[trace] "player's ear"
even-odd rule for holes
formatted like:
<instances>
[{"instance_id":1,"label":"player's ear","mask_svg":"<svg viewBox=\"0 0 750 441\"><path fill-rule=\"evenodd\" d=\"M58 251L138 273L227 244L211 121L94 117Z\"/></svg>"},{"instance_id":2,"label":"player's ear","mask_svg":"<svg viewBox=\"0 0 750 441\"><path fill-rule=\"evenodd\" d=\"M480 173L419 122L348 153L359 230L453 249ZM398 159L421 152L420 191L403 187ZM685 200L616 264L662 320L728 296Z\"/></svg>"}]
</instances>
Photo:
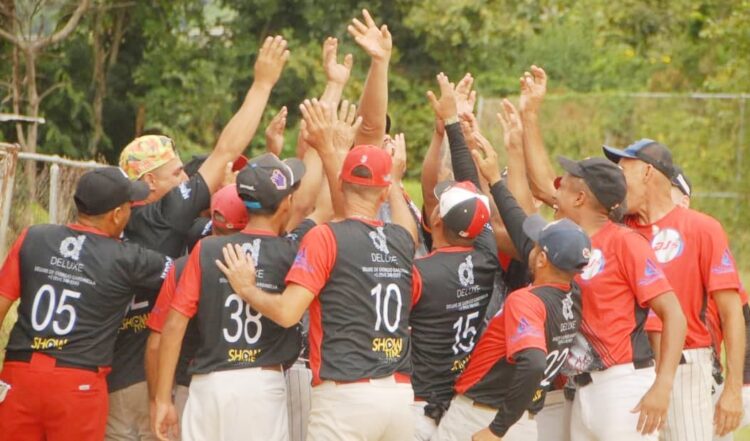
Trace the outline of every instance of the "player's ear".
<instances>
[{"instance_id":1,"label":"player's ear","mask_svg":"<svg viewBox=\"0 0 750 441\"><path fill-rule=\"evenodd\" d=\"M548 266L549 264L549 260L546 252L542 250L541 249L537 256L537 258L535 264L536 268L543 268Z\"/></svg>"},{"instance_id":2,"label":"player's ear","mask_svg":"<svg viewBox=\"0 0 750 441\"><path fill-rule=\"evenodd\" d=\"M156 190L156 183L157 179L154 173L150 172L145 174L141 177L141 180L147 184L152 192Z\"/></svg>"}]
</instances>

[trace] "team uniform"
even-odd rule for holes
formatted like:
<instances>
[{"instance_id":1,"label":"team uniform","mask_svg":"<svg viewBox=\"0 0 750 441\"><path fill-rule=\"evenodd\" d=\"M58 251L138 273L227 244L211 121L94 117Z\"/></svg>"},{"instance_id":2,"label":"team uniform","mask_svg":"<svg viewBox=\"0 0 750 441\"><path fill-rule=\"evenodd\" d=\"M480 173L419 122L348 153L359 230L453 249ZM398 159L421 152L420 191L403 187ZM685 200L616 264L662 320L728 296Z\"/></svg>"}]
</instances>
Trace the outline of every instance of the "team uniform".
<instances>
[{"instance_id":1,"label":"team uniform","mask_svg":"<svg viewBox=\"0 0 750 441\"><path fill-rule=\"evenodd\" d=\"M669 441L684 440L712 440L714 410L711 397L713 356L711 335L706 323L706 309L711 293L723 290L740 290L740 283L734 260L729 248L726 235L718 221L702 213L681 207L676 207L653 225L641 225L632 217L626 219L627 224L649 240L659 263L674 288L688 323L688 331L683 352L683 358L676 373L667 424L662 433L662 438ZM659 325L655 319L657 330Z\"/></svg>"},{"instance_id":2,"label":"team uniform","mask_svg":"<svg viewBox=\"0 0 750 441\"><path fill-rule=\"evenodd\" d=\"M0 379L12 386L0 407L0 440L101 440L104 436L108 406L106 376L112 363L116 334L134 290L155 291L159 289L171 261L163 256L135 245L118 241L93 228L74 224L66 226L48 225L33 226L23 232L12 248L0 273L0 295L12 300L20 299L17 322L12 330Z\"/></svg>"},{"instance_id":3,"label":"team uniform","mask_svg":"<svg viewBox=\"0 0 750 441\"><path fill-rule=\"evenodd\" d=\"M434 439L438 441L466 440L473 434L492 424L495 433L507 441L536 439L535 423L527 410L529 402L512 389L516 372L514 356L527 349L538 349L545 352L547 360L547 367L534 398L538 399L549 387L561 368L573 342L581 320L581 301L579 289L574 284L570 286L558 285L541 285L520 289L510 294L501 312L493 319L485 332L479 340L465 371L457 380L455 389L457 394L439 426Z\"/></svg>"},{"instance_id":4,"label":"team uniform","mask_svg":"<svg viewBox=\"0 0 750 441\"><path fill-rule=\"evenodd\" d=\"M316 295L310 306L310 363L313 375L312 406L308 429L308 440L413 440L414 423L411 410L413 394L408 375L410 338L408 328L411 301L414 243L409 233L401 226L356 218L350 218L342 221L324 224L313 229L304 239L286 282L303 286Z\"/></svg>"},{"instance_id":5,"label":"team uniform","mask_svg":"<svg viewBox=\"0 0 750 441\"><path fill-rule=\"evenodd\" d=\"M186 404L190 382L190 376L188 372L188 367L194 356L197 345L198 334L195 322L191 320L184 337L175 374L175 382L174 401L178 416L181 418ZM168 274L162 286L155 304L148 318L147 325L151 331L161 333L173 300L178 282L187 262L187 255L175 260L172 268Z\"/></svg>"},{"instance_id":6,"label":"team uniform","mask_svg":"<svg viewBox=\"0 0 750 441\"><path fill-rule=\"evenodd\" d=\"M110 411L106 439L110 441L131 440L156 440L149 427L149 406L144 364L145 345L148 337L147 320L158 294L158 290L142 290L136 292L120 328L116 344L112 372L108 378L110 397ZM184 254L189 232L199 214L209 207L211 194L201 174L196 174L189 180L174 188L159 200L149 204L134 204L129 222L124 232L126 240L175 258Z\"/></svg>"},{"instance_id":7,"label":"team uniform","mask_svg":"<svg viewBox=\"0 0 750 441\"><path fill-rule=\"evenodd\" d=\"M471 247L446 247L437 249L427 256L415 260L412 298L415 305L410 315L412 346L412 382L415 398L414 408L416 425L415 439L427 441L431 438L443 413L452 399L455 380L465 367L468 361L493 292L495 274L498 269L496 246L493 233L487 224Z\"/></svg>"},{"instance_id":8,"label":"team uniform","mask_svg":"<svg viewBox=\"0 0 750 441\"><path fill-rule=\"evenodd\" d=\"M235 293L214 262L222 257L222 248L227 244L236 244L252 255L257 269L257 286L271 293L282 293L285 287L284 279L295 258L299 244L298 240L259 230L246 229L232 236L205 238L198 243L191 254L171 305L172 309L195 320L200 340L189 369L192 379L188 398L182 421L182 437L186 440L226 439L281 440L288 439L288 423L286 409L286 390L283 368L294 362L300 353L301 337L299 327L284 328L256 312ZM307 219L294 231L294 237L302 238L315 224Z\"/></svg>"}]
</instances>

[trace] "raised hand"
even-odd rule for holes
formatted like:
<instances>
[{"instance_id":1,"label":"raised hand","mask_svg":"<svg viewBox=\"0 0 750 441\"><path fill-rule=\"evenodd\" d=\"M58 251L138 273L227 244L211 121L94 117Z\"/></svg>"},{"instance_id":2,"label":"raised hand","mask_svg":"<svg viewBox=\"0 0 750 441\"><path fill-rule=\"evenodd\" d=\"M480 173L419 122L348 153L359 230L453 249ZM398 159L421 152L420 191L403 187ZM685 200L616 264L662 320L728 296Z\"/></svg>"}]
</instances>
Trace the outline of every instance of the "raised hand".
<instances>
[{"instance_id":1,"label":"raised hand","mask_svg":"<svg viewBox=\"0 0 750 441\"><path fill-rule=\"evenodd\" d=\"M310 146L306 140L309 135L306 127L306 123L303 118L300 122L299 131L296 148L296 156L300 159L304 158L305 153Z\"/></svg>"},{"instance_id":2,"label":"raised hand","mask_svg":"<svg viewBox=\"0 0 750 441\"><path fill-rule=\"evenodd\" d=\"M492 185L501 180L501 173L498 164L498 159L496 151L487 139L478 132L475 132L473 135L479 149L472 150L471 153L479 171L484 177L487 182Z\"/></svg>"},{"instance_id":3,"label":"raised hand","mask_svg":"<svg viewBox=\"0 0 750 441\"><path fill-rule=\"evenodd\" d=\"M353 144L357 131L362 123L362 117L357 115L357 109L355 105L349 103L346 99L341 103L339 112L337 118L334 111L333 135L332 140L333 148L338 152L347 153Z\"/></svg>"},{"instance_id":4,"label":"raised hand","mask_svg":"<svg viewBox=\"0 0 750 441\"><path fill-rule=\"evenodd\" d=\"M277 156L280 156L283 148L284 140L284 133L288 111L286 106L283 106L277 114L272 119L265 131L267 151L273 153Z\"/></svg>"},{"instance_id":5,"label":"raised hand","mask_svg":"<svg viewBox=\"0 0 750 441\"><path fill-rule=\"evenodd\" d=\"M432 91L427 91L427 96L436 115L436 117L444 121L456 119L458 115L455 88L453 84L449 82L448 77L442 72L436 76L439 84L441 96L438 100Z\"/></svg>"},{"instance_id":6,"label":"raised hand","mask_svg":"<svg viewBox=\"0 0 750 441\"><path fill-rule=\"evenodd\" d=\"M353 63L353 58L352 54L347 54L344 58L343 64L337 62L338 39L332 37L328 37L323 44L323 64L327 79L327 81L342 85L346 84L350 76Z\"/></svg>"},{"instance_id":7,"label":"raised hand","mask_svg":"<svg viewBox=\"0 0 750 441\"><path fill-rule=\"evenodd\" d=\"M474 80L471 74L467 73L458 83L455 88L455 93L457 105L458 116L469 113L473 114L474 107L476 102L476 91L471 90Z\"/></svg>"},{"instance_id":8,"label":"raised hand","mask_svg":"<svg viewBox=\"0 0 750 441\"><path fill-rule=\"evenodd\" d=\"M406 171L407 162L406 146L405 137L403 133L395 135L388 148L392 150L391 153L393 158L391 176L392 182L397 183L401 181Z\"/></svg>"},{"instance_id":9,"label":"raised hand","mask_svg":"<svg viewBox=\"0 0 750 441\"><path fill-rule=\"evenodd\" d=\"M279 79L284 66L290 55L287 45L287 41L281 36L272 37L268 36L264 42L260 50L254 66L256 83L265 85L269 87L273 87Z\"/></svg>"},{"instance_id":10,"label":"raised hand","mask_svg":"<svg viewBox=\"0 0 750 441\"><path fill-rule=\"evenodd\" d=\"M519 112L508 99L502 99L502 113L498 113L497 117L501 124L502 125L505 145L507 149L523 149L523 128L521 118Z\"/></svg>"},{"instance_id":11,"label":"raised hand","mask_svg":"<svg viewBox=\"0 0 750 441\"><path fill-rule=\"evenodd\" d=\"M348 32L371 58L379 60L389 60L392 49L392 37L385 24L378 28L370 14L365 8L363 12L364 24L356 18L352 18L352 23L348 27Z\"/></svg>"},{"instance_id":12,"label":"raised hand","mask_svg":"<svg viewBox=\"0 0 750 441\"><path fill-rule=\"evenodd\" d=\"M328 103L319 101L316 98L311 100L307 99L299 106L304 119L307 133L306 142L320 153L327 152L333 148L334 117L335 113Z\"/></svg>"},{"instance_id":13,"label":"raised hand","mask_svg":"<svg viewBox=\"0 0 750 441\"><path fill-rule=\"evenodd\" d=\"M478 148L477 144L474 138L474 133L480 133L479 126L478 122L474 114L469 112L470 113L459 113L459 121L461 125L461 129L467 144L467 147L471 150Z\"/></svg>"},{"instance_id":14,"label":"raised hand","mask_svg":"<svg viewBox=\"0 0 750 441\"><path fill-rule=\"evenodd\" d=\"M543 100L546 93L547 85L547 76L545 72L542 68L532 65L529 72L525 72L520 79L520 88L521 92L520 103L521 112L537 112L541 106Z\"/></svg>"}]
</instances>

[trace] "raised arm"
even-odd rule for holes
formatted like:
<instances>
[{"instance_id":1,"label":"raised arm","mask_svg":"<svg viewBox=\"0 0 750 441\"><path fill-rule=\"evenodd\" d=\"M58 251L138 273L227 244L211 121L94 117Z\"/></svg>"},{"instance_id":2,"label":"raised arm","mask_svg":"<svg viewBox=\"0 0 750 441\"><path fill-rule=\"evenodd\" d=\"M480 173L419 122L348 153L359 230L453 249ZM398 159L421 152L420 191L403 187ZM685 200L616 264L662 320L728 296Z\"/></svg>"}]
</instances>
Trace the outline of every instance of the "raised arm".
<instances>
[{"instance_id":1,"label":"raised arm","mask_svg":"<svg viewBox=\"0 0 750 441\"><path fill-rule=\"evenodd\" d=\"M432 91L427 92L428 97L437 117L444 121L445 126L445 130L448 137L453 171L456 181L470 181L478 187L480 186L478 174L465 140L458 117L458 112L454 85L450 83L447 76L440 72L437 77L441 93L440 99L437 99Z\"/></svg>"},{"instance_id":2,"label":"raised arm","mask_svg":"<svg viewBox=\"0 0 750 441\"><path fill-rule=\"evenodd\" d=\"M443 120L436 118L435 127L430 145L424 157L421 178L421 187L423 198L425 217L427 220L437 205L438 201L434 194L434 189L438 182L438 177L441 165L441 161L440 154L445 132Z\"/></svg>"},{"instance_id":3,"label":"raised arm","mask_svg":"<svg viewBox=\"0 0 750 441\"><path fill-rule=\"evenodd\" d=\"M524 130L519 113L509 100L504 99L502 103L503 107L502 113L498 113L497 116L503 128L504 136L504 143L508 154L507 175L506 182L509 189L525 212L530 214L536 211L531 193L528 185L523 145L523 137Z\"/></svg>"},{"instance_id":4,"label":"raised arm","mask_svg":"<svg viewBox=\"0 0 750 441\"><path fill-rule=\"evenodd\" d=\"M545 149L539 123L539 109L546 93L547 77L543 69L533 65L530 72L526 72L520 79L520 87L521 91L520 104L521 117L524 129L524 141L526 170L528 174L528 181L534 196L550 206L554 204L554 181L556 177L556 173Z\"/></svg>"},{"instance_id":5,"label":"raised arm","mask_svg":"<svg viewBox=\"0 0 750 441\"><path fill-rule=\"evenodd\" d=\"M418 241L417 226L409 208L403 193L401 182L406 169L406 146L404 134L402 133L394 136L394 144L393 161L391 175L392 180L389 197L389 203L391 211L392 222L397 225L401 226L407 230L416 244Z\"/></svg>"},{"instance_id":6,"label":"raised arm","mask_svg":"<svg viewBox=\"0 0 750 441\"><path fill-rule=\"evenodd\" d=\"M359 45L371 58L371 63L359 105L360 114L363 118L363 122L355 138L355 144L366 144L381 146L385 135L386 118L388 103L388 72L392 46L392 38L386 24L378 28L373 19L367 10L363 10L363 23L356 18L352 19L352 24L348 26L348 31Z\"/></svg>"},{"instance_id":7,"label":"raised arm","mask_svg":"<svg viewBox=\"0 0 750 441\"><path fill-rule=\"evenodd\" d=\"M279 157L281 156L284 145L284 133L286 126L288 111L286 106L283 106L273 118L266 129L265 134L267 151L274 154Z\"/></svg>"},{"instance_id":8,"label":"raised arm","mask_svg":"<svg viewBox=\"0 0 750 441\"><path fill-rule=\"evenodd\" d=\"M338 40L332 37L328 37L323 44L323 65L327 79L326 87L320 100L329 103L333 108L337 108L343 94L343 91L349 79L353 63L353 57L351 53L346 55L342 64L338 63L337 58Z\"/></svg>"},{"instance_id":9,"label":"raised arm","mask_svg":"<svg viewBox=\"0 0 750 441\"><path fill-rule=\"evenodd\" d=\"M292 231L304 218L312 213L316 206L318 196L324 177L322 162L317 152L313 149L309 149L304 153L303 162L305 166L305 173L299 187L295 192L292 202L292 214L286 226L286 231Z\"/></svg>"},{"instance_id":10,"label":"raised arm","mask_svg":"<svg viewBox=\"0 0 750 441\"><path fill-rule=\"evenodd\" d=\"M223 130L214 149L198 170L205 181L211 193L219 189L224 177L225 164L235 161L249 144L256 132L272 89L278 80L289 55L286 41L281 36L267 37L260 50L255 65L255 77L252 85L245 98L242 105Z\"/></svg>"}]
</instances>

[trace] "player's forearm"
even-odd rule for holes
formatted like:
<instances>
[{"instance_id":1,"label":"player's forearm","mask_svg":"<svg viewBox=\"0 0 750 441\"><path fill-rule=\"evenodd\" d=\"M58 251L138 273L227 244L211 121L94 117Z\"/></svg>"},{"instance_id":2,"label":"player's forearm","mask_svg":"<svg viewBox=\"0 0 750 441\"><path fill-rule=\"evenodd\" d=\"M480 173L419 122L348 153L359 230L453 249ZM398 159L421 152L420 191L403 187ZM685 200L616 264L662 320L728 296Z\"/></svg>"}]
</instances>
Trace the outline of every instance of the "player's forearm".
<instances>
[{"instance_id":1,"label":"player's forearm","mask_svg":"<svg viewBox=\"0 0 750 441\"><path fill-rule=\"evenodd\" d=\"M554 185L556 174L548 155L545 149L538 119L537 113L533 111L526 111L521 114L524 129L523 134L525 153L525 159L527 178L533 195L547 204L552 205L554 200L553 197L555 192Z\"/></svg>"},{"instance_id":2,"label":"player's forearm","mask_svg":"<svg viewBox=\"0 0 750 441\"><path fill-rule=\"evenodd\" d=\"M491 189L491 194L500 212L501 217L508 235L512 241L518 256L522 262L528 263L529 254L534 247L534 243L523 231L523 223L528 216L518 204L514 197L508 190L501 180L492 184Z\"/></svg>"},{"instance_id":3,"label":"player's forearm","mask_svg":"<svg viewBox=\"0 0 750 441\"><path fill-rule=\"evenodd\" d=\"M145 371L149 398L151 401L155 400L157 392L158 370L159 346L160 346L161 334L151 330L146 345L146 350L144 355Z\"/></svg>"},{"instance_id":4,"label":"player's forearm","mask_svg":"<svg viewBox=\"0 0 750 441\"><path fill-rule=\"evenodd\" d=\"M305 153L303 160L305 167L305 173L299 188L295 191L292 203L292 211L291 216L287 225L287 231L291 231L308 215L312 212L316 204L316 200L320 191L323 178L324 180L322 162L317 152L313 149L309 149Z\"/></svg>"},{"instance_id":5,"label":"player's forearm","mask_svg":"<svg viewBox=\"0 0 750 441\"><path fill-rule=\"evenodd\" d=\"M301 314L295 317L293 306L286 304L286 297L282 294L272 294L264 291L256 286L245 286L236 292L241 298L258 312L267 318L273 321L284 328L288 328L297 324L301 318Z\"/></svg>"},{"instance_id":6,"label":"player's forearm","mask_svg":"<svg viewBox=\"0 0 750 441\"><path fill-rule=\"evenodd\" d=\"M536 212L531 192L528 185L528 180L526 172L525 157L523 150L521 146L511 146L507 148L508 156L508 170L506 180L508 190L512 193L523 210L528 214Z\"/></svg>"},{"instance_id":7,"label":"player's forearm","mask_svg":"<svg viewBox=\"0 0 750 441\"><path fill-rule=\"evenodd\" d=\"M399 181L392 184L389 195L389 203L391 211L392 222L406 229L411 236L416 245L418 238L416 222L410 211L409 207L406 201Z\"/></svg>"},{"instance_id":8,"label":"player's forearm","mask_svg":"<svg viewBox=\"0 0 750 441\"><path fill-rule=\"evenodd\" d=\"M156 392L155 399L161 402L170 403L172 399L172 391L176 367L179 357L181 347L181 343L187 327L188 318L184 316L175 310L171 310L163 327L159 347L157 367L157 373Z\"/></svg>"},{"instance_id":9,"label":"player's forearm","mask_svg":"<svg viewBox=\"0 0 750 441\"><path fill-rule=\"evenodd\" d=\"M338 108L339 103L341 99L345 85L334 81L328 81L325 88L324 92L321 96L320 101L329 103L334 109Z\"/></svg>"},{"instance_id":10,"label":"player's forearm","mask_svg":"<svg viewBox=\"0 0 750 441\"><path fill-rule=\"evenodd\" d=\"M323 169L325 173L329 188L335 217L340 218L345 218L345 203L339 180L339 174L341 167L341 158L335 150L331 149L329 151L321 152L321 158L323 165Z\"/></svg>"},{"instance_id":11,"label":"player's forearm","mask_svg":"<svg viewBox=\"0 0 750 441\"><path fill-rule=\"evenodd\" d=\"M671 389L676 371L681 359L687 330L687 323L678 299L672 291L659 296L651 302L651 306L663 324L661 334L659 338L659 350L656 383Z\"/></svg>"},{"instance_id":12,"label":"player's forearm","mask_svg":"<svg viewBox=\"0 0 750 441\"><path fill-rule=\"evenodd\" d=\"M531 403L545 370L546 356L542 350L536 349L526 349L512 356L516 363L512 379L507 383L510 385L502 408L500 408L490 426L490 430L497 436L502 437L521 417Z\"/></svg>"},{"instance_id":13,"label":"player's forearm","mask_svg":"<svg viewBox=\"0 0 750 441\"><path fill-rule=\"evenodd\" d=\"M737 291L725 291L721 292L713 293L721 321L722 328L726 349L726 370L725 389L732 389L738 392L741 388L743 383L743 373L745 349L745 326L741 303Z\"/></svg>"},{"instance_id":14,"label":"player's forearm","mask_svg":"<svg viewBox=\"0 0 750 441\"><path fill-rule=\"evenodd\" d=\"M424 158L421 179L423 199L425 206L425 213L428 217L437 204L437 200L434 194L434 189L437 184L441 160L440 155L441 146L443 141L443 136L435 130L429 147Z\"/></svg>"},{"instance_id":15,"label":"player's forearm","mask_svg":"<svg viewBox=\"0 0 750 441\"><path fill-rule=\"evenodd\" d=\"M459 122L451 124L447 124L445 128L448 137L451 160L454 176L457 181L471 181L475 186L480 187L479 176L474 162L469 151Z\"/></svg>"},{"instance_id":16,"label":"player's forearm","mask_svg":"<svg viewBox=\"0 0 750 441\"><path fill-rule=\"evenodd\" d=\"M379 59L373 58L370 67L361 98L359 106L359 110L363 120L361 125L355 137L355 145L366 144L378 146L382 145L385 132L387 108L388 104L388 79L389 59Z\"/></svg>"}]
</instances>

